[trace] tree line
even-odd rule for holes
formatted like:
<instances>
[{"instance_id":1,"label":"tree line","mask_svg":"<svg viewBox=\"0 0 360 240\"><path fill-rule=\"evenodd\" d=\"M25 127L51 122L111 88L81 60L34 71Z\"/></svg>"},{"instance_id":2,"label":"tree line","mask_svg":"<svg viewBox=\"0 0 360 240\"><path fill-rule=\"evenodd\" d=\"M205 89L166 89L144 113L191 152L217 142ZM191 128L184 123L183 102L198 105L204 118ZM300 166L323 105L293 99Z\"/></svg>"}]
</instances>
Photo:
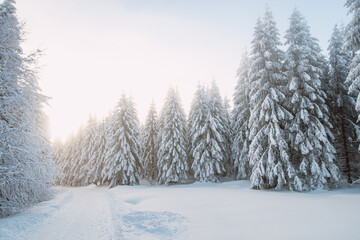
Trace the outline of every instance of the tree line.
<instances>
[{"instance_id":1,"label":"tree line","mask_svg":"<svg viewBox=\"0 0 360 240\"><path fill-rule=\"evenodd\" d=\"M301 191L335 188L343 178L350 183L359 178L359 128L357 122L359 106L356 102L359 95L359 56L358 51L360 46L358 26L359 18L359 1L348 0L345 5L354 16L353 20L345 27L335 25L328 47L329 57L324 56L317 39L311 35L309 26L302 14L296 9L292 13L289 26L284 36L286 51L281 50L280 35L270 9L267 7L263 16L257 20L254 30L250 53L244 53L237 75L238 80L233 97L233 110L229 109L228 105L222 98L215 82L209 87L199 84L195 93L188 117L184 113L177 90L170 88L163 107L158 117L153 103L151 106L144 126L140 127L132 100L123 95L113 113L98 124L91 116L85 129L81 129L64 144L55 144L54 158L62 173L58 176L57 183L67 185L83 185L93 183L107 183L111 186L126 184L138 184L140 177L161 184L180 183L189 180L219 182L223 176L233 176L237 179L249 179L253 189L287 189Z\"/></svg>"}]
</instances>

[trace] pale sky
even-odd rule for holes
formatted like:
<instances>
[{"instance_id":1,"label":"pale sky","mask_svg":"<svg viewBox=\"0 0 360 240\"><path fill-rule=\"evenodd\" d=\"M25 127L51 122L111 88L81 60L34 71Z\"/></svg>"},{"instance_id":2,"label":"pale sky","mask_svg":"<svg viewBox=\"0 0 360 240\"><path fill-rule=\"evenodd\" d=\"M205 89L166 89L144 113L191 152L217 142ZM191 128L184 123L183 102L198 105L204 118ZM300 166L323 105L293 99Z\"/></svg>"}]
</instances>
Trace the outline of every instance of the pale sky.
<instances>
[{"instance_id":1,"label":"pale sky","mask_svg":"<svg viewBox=\"0 0 360 240\"><path fill-rule=\"evenodd\" d=\"M26 23L28 35L23 48L27 51L39 48L45 51L41 61L40 84L44 94L51 97L50 106L45 109L49 117L52 140L58 137L63 139L87 121L89 114L94 113L101 119L114 107L123 92L132 97L137 105L138 115L141 122L145 119L150 104L153 98L159 113L170 85L178 87L187 114L198 81L207 84L215 79L223 95L231 99L236 82L235 77L242 53L245 48L249 50L254 26L257 18L263 15L266 3L270 6L282 37L289 24L288 19L296 6L309 22L313 36L318 38L325 53L334 24L348 21L347 10L343 6L345 0L215 0L30 0L17 0L18 17Z\"/></svg>"}]
</instances>

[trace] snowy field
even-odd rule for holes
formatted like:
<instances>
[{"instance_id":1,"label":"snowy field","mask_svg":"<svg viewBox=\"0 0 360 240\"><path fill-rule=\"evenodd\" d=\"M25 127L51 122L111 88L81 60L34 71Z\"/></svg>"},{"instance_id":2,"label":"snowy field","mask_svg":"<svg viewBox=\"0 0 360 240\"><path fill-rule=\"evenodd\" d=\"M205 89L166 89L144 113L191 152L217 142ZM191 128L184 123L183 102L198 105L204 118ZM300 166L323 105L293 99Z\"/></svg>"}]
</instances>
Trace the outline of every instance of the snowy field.
<instances>
[{"instance_id":1,"label":"snowy field","mask_svg":"<svg viewBox=\"0 0 360 240\"><path fill-rule=\"evenodd\" d=\"M249 181L233 181L220 184L204 183L170 186L120 186L111 189L93 186L73 188L55 188L57 193L54 199L40 204L24 212L11 217L0 219L0 239L42 239L46 240L65 239L172 239L306 239L326 240L335 239L360 239L359 217L360 213L360 185L344 189L332 191L316 191L309 193L263 191L249 190Z\"/></svg>"}]
</instances>

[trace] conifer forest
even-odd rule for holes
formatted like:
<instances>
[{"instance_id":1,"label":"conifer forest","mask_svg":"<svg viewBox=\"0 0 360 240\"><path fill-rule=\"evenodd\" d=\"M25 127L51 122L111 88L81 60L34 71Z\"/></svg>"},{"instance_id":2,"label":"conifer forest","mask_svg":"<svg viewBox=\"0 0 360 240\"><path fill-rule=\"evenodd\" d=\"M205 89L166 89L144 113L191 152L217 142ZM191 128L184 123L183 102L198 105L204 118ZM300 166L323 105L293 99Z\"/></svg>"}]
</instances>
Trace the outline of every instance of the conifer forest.
<instances>
[{"instance_id":1,"label":"conifer forest","mask_svg":"<svg viewBox=\"0 0 360 240\"><path fill-rule=\"evenodd\" d=\"M58 167L57 184L72 186L82 186L90 184L107 184L111 187L118 185L131 185L138 184L140 178L161 184L183 183L188 181L217 182L226 176L250 180L252 189L287 189L297 191L305 191L334 188L342 179L350 183L359 179L359 133L357 100L359 95L357 52L357 14L356 2L348 1L346 6L354 13L354 19L347 26L335 25L328 47L329 57L324 56L317 40L310 32L310 27L300 12L295 9L291 16L284 43L280 43L280 35L269 7L256 23L251 44L251 51L243 54L240 66L237 71L238 81L233 94L233 110L222 97L215 81L209 86L198 84L188 116L184 111L177 88L170 88L161 110L158 115L155 105L151 105L144 126L140 125L132 99L124 94L120 98L116 107L110 115L100 120L91 115L86 126L75 133L64 143L54 143L53 159ZM282 51L282 44L287 48Z\"/></svg>"},{"instance_id":2,"label":"conifer forest","mask_svg":"<svg viewBox=\"0 0 360 240\"><path fill-rule=\"evenodd\" d=\"M43 202L56 200L58 204L65 204L71 197L57 198L59 189L98 189L109 192L100 196L113 203L108 215L115 219L122 219L120 230L115 229L111 236L105 231L95 239L206 239L196 235L175 235L187 232L181 227L185 220L176 213L155 211L143 213L139 210L128 213L115 203L125 194L136 190L137 184L149 196L154 193L145 187L155 187L154 192L163 188L168 192L182 191L189 186L215 186L219 191L226 191L220 186L236 191L236 186L243 186L263 195L277 193L310 195L319 190L328 192L355 187L360 180L360 0L343 0L351 21L332 26L332 34L328 42L327 49L323 49L302 12L296 8L289 14L286 32L280 32L271 9L271 2L252 25L253 33L248 47L239 58L240 65L234 70L237 82L233 89L231 101L220 92L222 80L214 80L210 83L193 82L196 87L189 110L184 108L179 87L165 85L162 90L168 94L160 106L150 102L146 119L139 121L136 101L125 91L119 93L117 105L105 118L90 114L87 122L64 140L52 140L48 130L48 119L44 109L51 97L43 94L39 82L41 50L25 53L22 48L26 38L24 23L19 20L15 0L4 0L0 5L0 220L26 210ZM137 221L153 221L160 219L154 230L146 230L148 226L135 231ZM11 223L0 221L0 239L11 239L8 235ZM135 197L125 201L133 206L144 200ZM44 239L51 236L37 234L30 239ZM60 239L76 239L73 234ZM91 202L92 195L89 190L87 200ZM23 238L18 234L13 239L27 239ZM117 188L123 185L130 185L125 188ZM113 214L124 214L120 218ZM73 198L80 197L74 193ZM223 239L234 239L229 236Z\"/></svg>"}]
</instances>

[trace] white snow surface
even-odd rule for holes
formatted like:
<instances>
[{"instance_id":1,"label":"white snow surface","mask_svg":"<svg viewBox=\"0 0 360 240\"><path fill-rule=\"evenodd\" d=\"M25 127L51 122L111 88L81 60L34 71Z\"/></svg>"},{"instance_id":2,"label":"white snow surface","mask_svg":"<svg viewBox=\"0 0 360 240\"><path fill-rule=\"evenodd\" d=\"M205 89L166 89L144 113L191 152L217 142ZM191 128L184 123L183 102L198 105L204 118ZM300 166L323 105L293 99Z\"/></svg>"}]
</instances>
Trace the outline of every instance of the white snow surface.
<instances>
[{"instance_id":1,"label":"white snow surface","mask_svg":"<svg viewBox=\"0 0 360 240\"><path fill-rule=\"evenodd\" d=\"M246 181L231 181L219 184L213 183L198 183L182 185L164 186L120 186L110 189L106 187L92 185L85 187L70 188L58 187L54 188L57 193L54 199L37 205L23 212L10 217L0 219L0 239L33 239L77 239L223 239L314 239L318 240L345 239L359 239L360 231L358 224L358 219L360 215L360 187L357 183L353 186L331 191L315 191L308 193L300 193L284 191L262 191L249 189L250 183Z\"/></svg>"}]
</instances>

